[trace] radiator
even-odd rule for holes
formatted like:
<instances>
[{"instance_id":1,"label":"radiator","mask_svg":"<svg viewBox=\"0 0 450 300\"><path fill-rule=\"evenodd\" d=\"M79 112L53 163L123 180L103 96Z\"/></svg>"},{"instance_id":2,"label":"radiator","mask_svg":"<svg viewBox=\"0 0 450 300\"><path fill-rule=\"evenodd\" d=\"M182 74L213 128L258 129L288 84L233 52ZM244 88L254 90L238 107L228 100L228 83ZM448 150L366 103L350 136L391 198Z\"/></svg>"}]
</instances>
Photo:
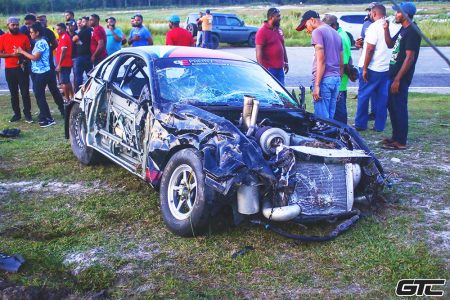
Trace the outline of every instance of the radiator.
<instances>
[{"instance_id":1,"label":"radiator","mask_svg":"<svg viewBox=\"0 0 450 300\"><path fill-rule=\"evenodd\" d=\"M294 190L289 199L289 204L296 204L300 206L304 215L326 215L346 212L351 210L353 205L353 171L352 164L345 164L317 163L299 162L294 165L290 172L289 181L289 186L294 186Z\"/></svg>"}]
</instances>

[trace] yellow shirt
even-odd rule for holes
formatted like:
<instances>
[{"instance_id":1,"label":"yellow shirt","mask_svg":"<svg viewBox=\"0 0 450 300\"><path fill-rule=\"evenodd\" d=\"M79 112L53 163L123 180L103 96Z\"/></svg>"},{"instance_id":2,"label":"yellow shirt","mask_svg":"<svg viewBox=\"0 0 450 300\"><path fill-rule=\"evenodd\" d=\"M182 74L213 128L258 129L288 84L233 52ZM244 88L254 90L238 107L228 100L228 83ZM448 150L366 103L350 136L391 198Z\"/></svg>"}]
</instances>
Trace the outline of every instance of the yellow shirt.
<instances>
[{"instance_id":1,"label":"yellow shirt","mask_svg":"<svg viewBox=\"0 0 450 300\"><path fill-rule=\"evenodd\" d=\"M212 27L213 17L212 15L205 15L200 19L202 22L202 31L212 31Z\"/></svg>"}]
</instances>

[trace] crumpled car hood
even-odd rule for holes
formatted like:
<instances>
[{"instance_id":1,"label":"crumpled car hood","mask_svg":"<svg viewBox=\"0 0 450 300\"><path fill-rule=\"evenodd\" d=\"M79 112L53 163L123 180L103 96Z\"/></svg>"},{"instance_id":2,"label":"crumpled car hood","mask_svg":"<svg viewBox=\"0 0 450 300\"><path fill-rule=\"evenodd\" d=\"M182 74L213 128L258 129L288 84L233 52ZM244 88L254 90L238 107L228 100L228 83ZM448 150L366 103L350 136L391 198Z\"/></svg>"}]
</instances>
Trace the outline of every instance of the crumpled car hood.
<instances>
[{"instance_id":1,"label":"crumpled car hood","mask_svg":"<svg viewBox=\"0 0 450 300\"><path fill-rule=\"evenodd\" d=\"M167 112L161 112L155 115L158 122L155 122L151 132L162 131L168 132L166 135L162 135L163 139L159 143L153 135L150 143L166 144L169 151L174 146L187 144L192 145L204 153L204 170L218 180L225 180L234 176L244 168L250 170L271 181L275 181L275 177L272 171L264 159L261 149L255 142L250 140L233 124L229 120L195 106L187 104L175 104ZM150 154L154 150L150 147Z\"/></svg>"}]
</instances>

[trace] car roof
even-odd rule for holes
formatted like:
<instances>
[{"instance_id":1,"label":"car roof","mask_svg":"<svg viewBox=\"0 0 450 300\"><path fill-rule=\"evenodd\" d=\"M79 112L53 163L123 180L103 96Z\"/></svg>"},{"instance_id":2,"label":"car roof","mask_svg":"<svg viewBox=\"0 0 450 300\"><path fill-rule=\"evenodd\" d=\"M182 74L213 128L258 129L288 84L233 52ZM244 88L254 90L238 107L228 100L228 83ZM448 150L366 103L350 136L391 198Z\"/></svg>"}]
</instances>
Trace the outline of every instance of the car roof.
<instances>
[{"instance_id":1,"label":"car roof","mask_svg":"<svg viewBox=\"0 0 450 300\"><path fill-rule=\"evenodd\" d=\"M238 55L222 51L202 48L193 47L173 46L143 46L141 47L129 47L121 49L121 53L125 53L136 54L141 56L146 57L150 60L154 60L164 58L196 58L219 59L235 60L237 61L252 62L252 60L243 57Z\"/></svg>"},{"instance_id":2,"label":"car roof","mask_svg":"<svg viewBox=\"0 0 450 300\"><path fill-rule=\"evenodd\" d=\"M237 16L236 14L232 13L220 13L212 12L211 15L216 16ZM200 14L198 13L190 13L189 16L193 15L197 16Z\"/></svg>"}]
</instances>

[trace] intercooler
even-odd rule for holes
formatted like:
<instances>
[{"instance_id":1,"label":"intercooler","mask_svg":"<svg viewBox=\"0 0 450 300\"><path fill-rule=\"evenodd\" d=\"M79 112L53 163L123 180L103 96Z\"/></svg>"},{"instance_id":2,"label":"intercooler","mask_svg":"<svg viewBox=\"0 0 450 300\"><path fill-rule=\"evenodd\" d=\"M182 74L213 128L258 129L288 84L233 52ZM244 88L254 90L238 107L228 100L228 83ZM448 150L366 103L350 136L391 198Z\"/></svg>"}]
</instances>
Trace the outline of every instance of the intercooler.
<instances>
[{"instance_id":1,"label":"intercooler","mask_svg":"<svg viewBox=\"0 0 450 300\"><path fill-rule=\"evenodd\" d=\"M350 211L353 205L353 165L349 163L315 163L302 161L295 164L289 173L289 186L294 187L294 190L289 199L289 204L298 204L301 208L301 213L305 215L324 215L337 214Z\"/></svg>"}]
</instances>

